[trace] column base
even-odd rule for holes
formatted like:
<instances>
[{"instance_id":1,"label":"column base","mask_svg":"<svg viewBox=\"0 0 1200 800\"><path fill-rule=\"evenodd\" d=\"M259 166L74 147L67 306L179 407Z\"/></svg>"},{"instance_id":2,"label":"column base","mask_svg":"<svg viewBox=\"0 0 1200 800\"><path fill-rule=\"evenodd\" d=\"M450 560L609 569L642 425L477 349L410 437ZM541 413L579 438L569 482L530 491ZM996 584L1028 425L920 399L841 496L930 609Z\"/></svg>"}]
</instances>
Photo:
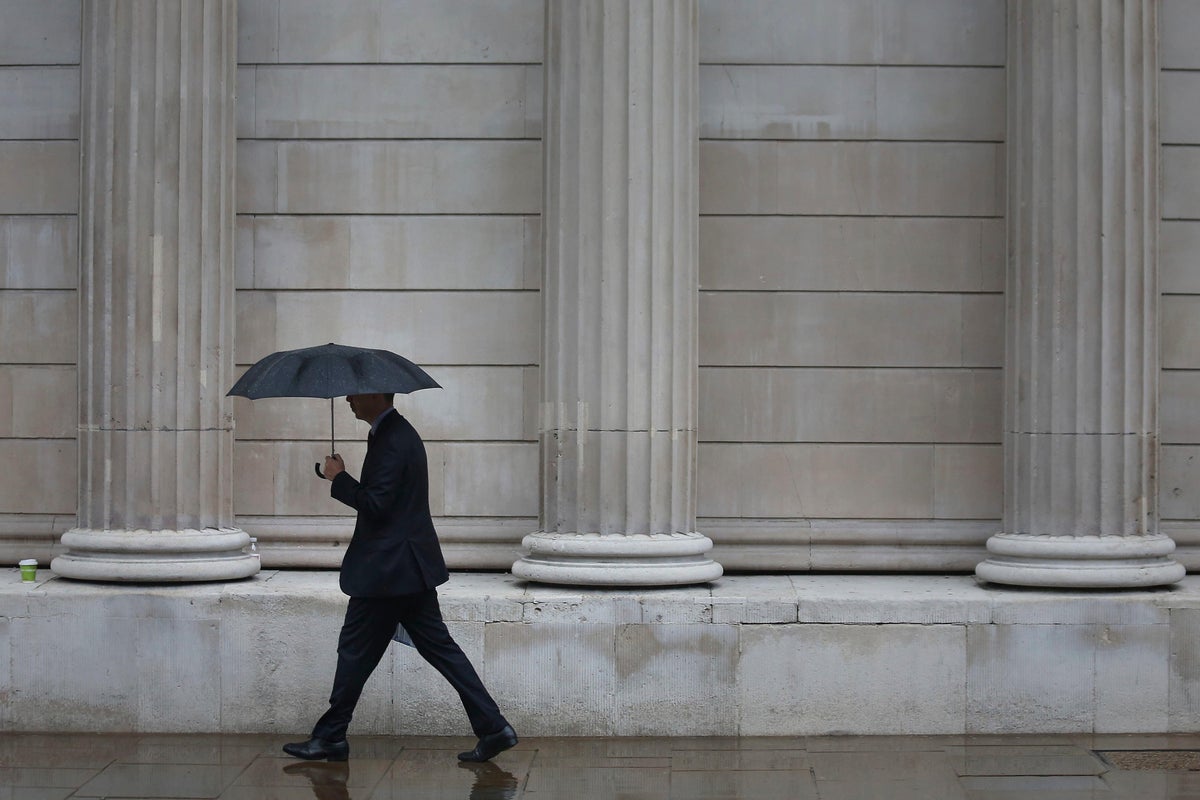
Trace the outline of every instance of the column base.
<instances>
[{"instance_id":1,"label":"column base","mask_svg":"<svg viewBox=\"0 0 1200 800\"><path fill-rule=\"evenodd\" d=\"M1174 584L1185 576L1185 568L1169 556L1176 546L1169 537L1161 535L1139 536L1042 536L1002 533L990 537L986 546L991 556L975 568L977 577L992 583L1049 588L1137 588Z\"/></svg>"},{"instance_id":2,"label":"column base","mask_svg":"<svg viewBox=\"0 0 1200 800\"><path fill-rule=\"evenodd\" d=\"M704 583L720 578L723 568L705 554L712 548L711 540L699 533L649 534L571 534L536 532L524 537L522 544L529 553L512 565L512 573L516 577L535 582L572 585L633 586L665 586Z\"/></svg>"},{"instance_id":3,"label":"column base","mask_svg":"<svg viewBox=\"0 0 1200 800\"><path fill-rule=\"evenodd\" d=\"M254 575L260 570L259 556L244 551L250 543L249 535L237 528L207 529L200 530L104 530L74 529L63 534L61 541L69 550L51 561L50 568L58 576L80 580L112 582L201 582L238 580Z\"/></svg>"}]
</instances>

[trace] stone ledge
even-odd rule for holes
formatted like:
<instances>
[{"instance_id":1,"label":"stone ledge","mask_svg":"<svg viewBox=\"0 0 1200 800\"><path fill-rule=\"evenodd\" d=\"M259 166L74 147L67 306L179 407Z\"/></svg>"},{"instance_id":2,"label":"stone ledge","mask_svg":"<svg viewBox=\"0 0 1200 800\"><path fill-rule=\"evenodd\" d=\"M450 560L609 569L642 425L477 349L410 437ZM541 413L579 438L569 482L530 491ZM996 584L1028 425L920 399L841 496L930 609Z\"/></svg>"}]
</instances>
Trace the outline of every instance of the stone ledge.
<instances>
[{"instance_id":1,"label":"stone ledge","mask_svg":"<svg viewBox=\"0 0 1200 800\"><path fill-rule=\"evenodd\" d=\"M1160 732L1194 730L1200 721L1200 678L1192 668L1191 643L1200 633L1200 578L1189 577L1172 589L1119 592L988 588L969 576L809 575L730 576L701 587L619 590L528 585L507 574L457 573L439 593L450 628L516 726L528 735L750 735ZM104 731L304 732L323 708L336 657L335 644L345 603L334 572L267 571L234 583L142 586L71 582L40 571L43 581L27 587L12 568L0 577L0 730ZM463 733L467 730L456 696L411 649L394 646L368 685L351 733Z\"/></svg>"}]
</instances>

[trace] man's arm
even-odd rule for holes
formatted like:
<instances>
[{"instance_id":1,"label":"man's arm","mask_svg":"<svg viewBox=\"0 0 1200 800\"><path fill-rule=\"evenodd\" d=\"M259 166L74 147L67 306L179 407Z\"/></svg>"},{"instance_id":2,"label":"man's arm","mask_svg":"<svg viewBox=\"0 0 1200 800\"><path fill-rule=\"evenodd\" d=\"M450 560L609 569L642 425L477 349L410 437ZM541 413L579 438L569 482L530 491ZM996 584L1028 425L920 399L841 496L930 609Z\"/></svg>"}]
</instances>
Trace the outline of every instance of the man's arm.
<instances>
[{"instance_id":1,"label":"man's arm","mask_svg":"<svg viewBox=\"0 0 1200 800\"><path fill-rule=\"evenodd\" d=\"M392 505L401 488L404 475L405 458L402 450L388 448L379 459L372 461L373 468L369 476L365 474L362 482L356 480L342 469L334 474L331 487L331 496L370 517L378 516Z\"/></svg>"}]
</instances>

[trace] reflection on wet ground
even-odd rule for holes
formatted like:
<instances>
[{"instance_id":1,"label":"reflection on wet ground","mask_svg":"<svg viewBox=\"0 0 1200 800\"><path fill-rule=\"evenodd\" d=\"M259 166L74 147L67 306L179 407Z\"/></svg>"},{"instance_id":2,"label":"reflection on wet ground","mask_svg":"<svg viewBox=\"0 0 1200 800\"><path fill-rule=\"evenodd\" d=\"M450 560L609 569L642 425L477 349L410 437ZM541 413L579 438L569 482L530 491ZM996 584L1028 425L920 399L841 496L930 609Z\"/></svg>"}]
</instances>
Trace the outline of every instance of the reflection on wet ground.
<instances>
[{"instance_id":1,"label":"reflection on wet ground","mask_svg":"<svg viewBox=\"0 0 1200 800\"><path fill-rule=\"evenodd\" d=\"M349 763L299 762L280 752L281 744L297 737L266 735L164 735L0 734L0 800L64 800L68 798L222 798L228 800L385 800L415 798L466 800L643 798L791 800L1019 800L1200 800L1200 743L1200 735L1140 735L674 738L531 738L487 764L459 764L454 755L474 743L470 738L352 736Z\"/></svg>"}]
</instances>

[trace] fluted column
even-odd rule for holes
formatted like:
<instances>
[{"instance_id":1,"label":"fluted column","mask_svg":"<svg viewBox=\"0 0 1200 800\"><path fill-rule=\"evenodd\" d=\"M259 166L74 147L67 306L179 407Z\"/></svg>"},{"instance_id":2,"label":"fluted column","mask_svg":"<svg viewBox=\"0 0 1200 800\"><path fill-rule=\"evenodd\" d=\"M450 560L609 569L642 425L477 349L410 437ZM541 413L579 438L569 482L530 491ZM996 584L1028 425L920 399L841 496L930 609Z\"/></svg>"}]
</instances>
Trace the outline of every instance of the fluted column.
<instances>
[{"instance_id":1,"label":"fluted column","mask_svg":"<svg viewBox=\"0 0 1200 800\"><path fill-rule=\"evenodd\" d=\"M712 541L695 530L697 334L697 0L547 0L545 63L544 326L541 422L541 529L523 540L528 554L513 566L515 576L550 583L632 585L686 584L716 579L722 568L707 556Z\"/></svg>"},{"instance_id":2,"label":"fluted column","mask_svg":"<svg viewBox=\"0 0 1200 800\"><path fill-rule=\"evenodd\" d=\"M243 578L258 571L258 558L243 552L249 536L234 527L232 508L232 414L225 393L233 379L233 286L236 0L87 0L83 3L81 240L79 393L79 499L77 528L62 535L68 552L51 562L55 573L72 578L109 581L198 581Z\"/></svg>"},{"instance_id":3,"label":"fluted column","mask_svg":"<svg viewBox=\"0 0 1200 800\"><path fill-rule=\"evenodd\" d=\"M1060 587L1130 587L1169 584L1183 577L1184 569L1170 557L1175 544L1158 530L1156 466L1157 456L1158 297L1157 274L1157 3L1140 0L1010 0L1008 6L1008 239L1004 529L988 541L989 558L976 569L981 578L998 583Z\"/></svg>"}]
</instances>

